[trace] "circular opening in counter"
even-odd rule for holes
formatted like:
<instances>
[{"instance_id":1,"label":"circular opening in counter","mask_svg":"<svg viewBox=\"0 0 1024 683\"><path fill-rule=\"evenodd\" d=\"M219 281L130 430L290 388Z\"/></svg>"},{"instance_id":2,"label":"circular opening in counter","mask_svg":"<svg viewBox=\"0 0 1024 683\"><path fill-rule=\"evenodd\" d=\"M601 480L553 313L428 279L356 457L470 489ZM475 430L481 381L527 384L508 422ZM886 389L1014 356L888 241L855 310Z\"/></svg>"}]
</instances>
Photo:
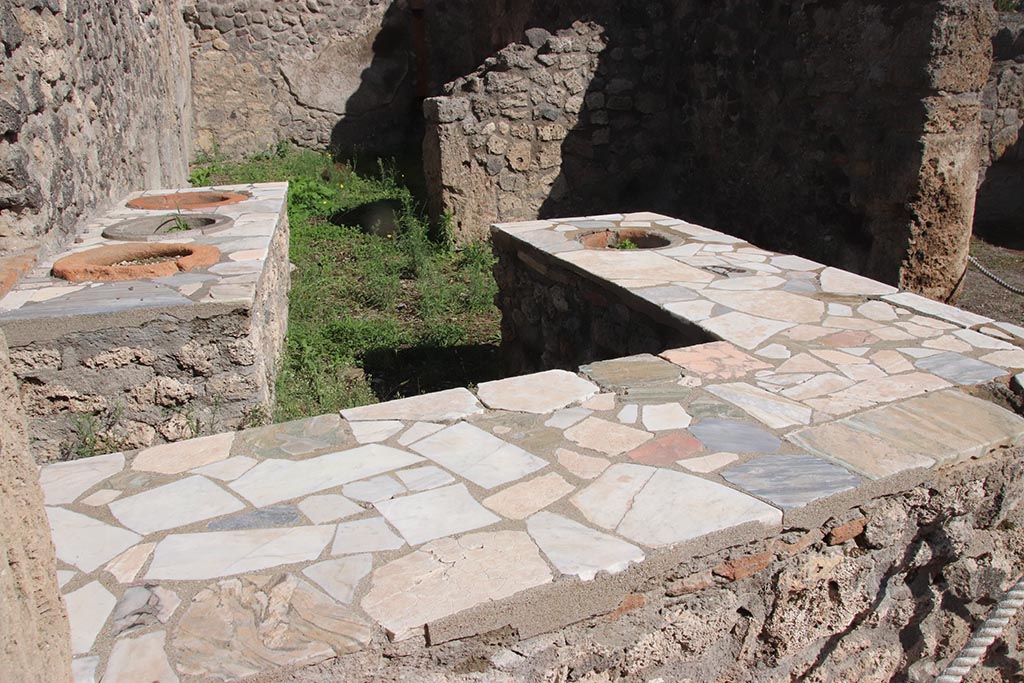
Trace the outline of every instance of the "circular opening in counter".
<instances>
[{"instance_id":1,"label":"circular opening in counter","mask_svg":"<svg viewBox=\"0 0 1024 683\"><path fill-rule=\"evenodd\" d=\"M590 232L580 235L577 239L588 249L609 249L622 250L645 249L657 249L667 247L673 244L674 240L664 234L654 231L636 228L622 228Z\"/></svg>"},{"instance_id":2,"label":"circular opening in counter","mask_svg":"<svg viewBox=\"0 0 1024 683\"><path fill-rule=\"evenodd\" d=\"M125 241L154 241L173 237L177 238L198 237L220 231L230 227L233 222L232 218L211 214L167 214L158 216L147 216L120 222L108 227L101 233L106 239Z\"/></svg>"},{"instance_id":3,"label":"circular opening in counter","mask_svg":"<svg viewBox=\"0 0 1024 683\"><path fill-rule=\"evenodd\" d=\"M252 196L246 192L205 190L190 192L178 192L155 195L147 195L131 200L126 204L130 208L148 210L189 210L213 208L245 201Z\"/></svg>"},{"instance_id":4,"label":"circular opening in counter","mask_svg":"<svg viewBox=\"0 0 1024 683\"><path fill-rule=\"evenodd\" d=\"M120 244L93 248L61 258L53 265L52 274L56 277L75 282L82 281L118 281L161 277L217 263L220 257L220 250L213 246L194 244Z\"/></svg>"}]
</instances>

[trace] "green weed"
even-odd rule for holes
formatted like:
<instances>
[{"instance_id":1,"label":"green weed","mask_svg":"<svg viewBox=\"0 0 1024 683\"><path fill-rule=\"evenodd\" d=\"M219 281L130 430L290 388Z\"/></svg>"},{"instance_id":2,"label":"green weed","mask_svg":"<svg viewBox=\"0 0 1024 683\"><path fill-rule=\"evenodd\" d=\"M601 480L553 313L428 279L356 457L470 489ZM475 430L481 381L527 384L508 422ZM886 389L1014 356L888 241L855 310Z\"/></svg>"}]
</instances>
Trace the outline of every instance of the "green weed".
<instances>
[{"instance_id":1,"label":"green weed","mask_svg":"<svg viewBox=\"0 0 1024 683\"><path fill-rule=\"evenodd\" d=\"M70 439L61 443L60 460L71 460L120 451L126 444L125 437L120 433L123 407L117 406L103 410L100 414L91 413L73 413L69 418L72 433Z\"/></svg>"},{"instance_id":2,"label":"green weed","mask_svg":"<svg viewBox=\"0 0 1024 683\"><path fill-rule=\"evenodd\" d=\"M445 382L461 386L494 369L494 345L499 337L499 314L493 303L497 288L491 273L494 258L486 242L457 248L452 245L450 216L434 229L391 162L378 161L371 173L356 173L353 164L338 163L326 154L282 148L233 163L214 158L192 170L208 184L230 184L288 180L288 208L291 231L290 260L297 267L292 276L288 335L272 418L276 421L291 420L441 387ZM394 230L381 236L363 232L359 226L338 224L345 212L379 200L389 200L398 207Z\"/></svg>"}]
</instances>

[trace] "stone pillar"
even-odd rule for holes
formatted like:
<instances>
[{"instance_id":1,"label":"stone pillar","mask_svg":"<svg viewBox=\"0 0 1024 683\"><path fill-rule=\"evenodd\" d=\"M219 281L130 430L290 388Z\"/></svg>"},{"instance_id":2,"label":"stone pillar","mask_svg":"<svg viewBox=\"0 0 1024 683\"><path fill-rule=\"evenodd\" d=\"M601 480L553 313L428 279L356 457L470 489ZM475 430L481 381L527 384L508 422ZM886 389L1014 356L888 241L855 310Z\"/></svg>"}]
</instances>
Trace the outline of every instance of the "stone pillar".
<instances>
[{"instance_id":1,"label":"stone pillar","mask_svg":"<svg viewBox=\"0 0 1024 683\"><path fill-rule=\"evenodd\" d=\"M21 683L62 683L70 680L70 639L68 622L57 584L55 557L36 467L28 452L24 421L15 381L11 372L5 339L0 333L0 678Z\"/></svg>"},{"instance_id":2,"label":"stone pillar","mask_svg":"<svg viewBox=\"0 0 1024 683\"><path fill-rule=\"evenodd\" d=\"M928 67L931 91L921 100L926 116L920 143L922 153L916 191L910 202L910 220L906 252L900 265L898 286L933 298L945 300L955 297L966 267L973 221L979 165L982 107L982 91L986 84L992 61L991 37L995 20L994 11L975 0L943 0L938 8L932 31L932 57Z\"/></svg>"}]
</instances>

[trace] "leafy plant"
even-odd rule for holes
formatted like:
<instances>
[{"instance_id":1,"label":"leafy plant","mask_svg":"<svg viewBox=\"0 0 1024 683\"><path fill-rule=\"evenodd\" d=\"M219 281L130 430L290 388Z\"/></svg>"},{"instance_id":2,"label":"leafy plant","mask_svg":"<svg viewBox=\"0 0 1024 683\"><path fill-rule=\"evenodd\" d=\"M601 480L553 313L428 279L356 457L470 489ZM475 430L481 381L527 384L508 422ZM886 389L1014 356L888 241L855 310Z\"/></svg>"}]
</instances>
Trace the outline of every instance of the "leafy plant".
<instances>
[{"instance_id":1,"label":"leafy plant","mask_svg":"<svg viewBox=\"0 0 1024 683\"><path fill-rule=\"evenodd\" d=\"M117 406L103 410L99 413L74 413L69 418L72 435L70 439L61 444L61 460L71 460L120 451L124 448L126 441L123 435L118 433L124 407Z\"/></svg>"},{"instance_id":2,"label":"leafy plant","mask_svg":"<svg viewBox=\"0 0 1024 683\"><path fill-rule=\"evenodd\" d=\"M637 244L626 238L618 242L613 248L623 250L634 250L639 248Z\"/></svg>"},{"instance_id":3,"label":"leafy plant","mask_svg":"<svg viewBox=\"0 0 1024 683\"><path fill-rule=\"evenodd\" d=\"M192 228L184 218L181 213L180 208L173 217L168 221L172 224L167 228L167 232L181 232L191 230Z\"/></svg>"},{"instance_id":4,"label":"leafy plant","mask_svg":"<svg viewBox=\"0 0 1024 683\"><path fill-rule=\"evenodd\" d=\"M193 187L203 187L211 185L212 168L208 166L202 166L191 169L189 176L189 184Z\"/></svg>"}]
</instances>

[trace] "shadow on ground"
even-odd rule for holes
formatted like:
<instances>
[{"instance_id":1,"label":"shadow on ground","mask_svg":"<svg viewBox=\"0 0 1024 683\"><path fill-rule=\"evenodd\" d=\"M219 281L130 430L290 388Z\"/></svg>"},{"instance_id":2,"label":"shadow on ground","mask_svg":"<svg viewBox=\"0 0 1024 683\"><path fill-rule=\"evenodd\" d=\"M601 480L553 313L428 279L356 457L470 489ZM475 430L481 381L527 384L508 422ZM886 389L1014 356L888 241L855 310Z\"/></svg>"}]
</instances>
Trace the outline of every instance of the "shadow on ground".
<instances>
[{"instance_id":1,"label":"shadow on ground","mask_svg":"<svg viewBox=\"0 0 1024 683\"><path fill-rule=\"evenodd\" d=\"M382 401L454 388L472 386L482 382L501 378L498 356L498 346L489 344L472 344L453 346L420 346L398 350L375 350L364 353L362 365L377 398Z\"/></svg>"}]
</instances>

